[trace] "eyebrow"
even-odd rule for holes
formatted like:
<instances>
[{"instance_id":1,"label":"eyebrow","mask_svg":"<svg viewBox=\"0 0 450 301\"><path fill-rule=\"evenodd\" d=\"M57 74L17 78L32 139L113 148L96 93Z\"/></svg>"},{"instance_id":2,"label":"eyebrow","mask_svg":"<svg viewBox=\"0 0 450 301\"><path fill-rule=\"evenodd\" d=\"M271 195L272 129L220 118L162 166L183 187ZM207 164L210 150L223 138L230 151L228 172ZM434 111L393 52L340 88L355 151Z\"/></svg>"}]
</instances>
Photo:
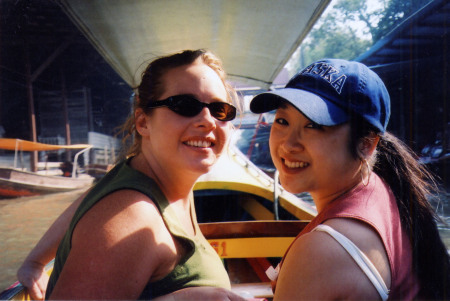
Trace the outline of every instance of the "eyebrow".
<instances>
[{"instance_id":1,"label":"eyebrow","mask_svg":"<svg viewBox=\"0 0 450 301\"><path fill-rule=\"evenodd\" d=\"M191 93L179 93L181 94L176 94L169 97L178 96L184 95L182 96L188 96L193 98L201 102L203 102L204 101L200 100L200 97L196 97L198 96ZM232 104L232 102L227 99L224 100L218 97L212 97L209 99L213 102L223 102Z\"/></svg>"},{"instance_id":2,"label":"eyebrow","mask_svg":"<svg viewBox=\"0 0 450 301\"><path fill-rule=\"evenodd\" d=\"M282 99L281 98L280 106L279 104L278 108L286 109L288 106L288 102L286 100Z\"/></svg>"}]
</instances>

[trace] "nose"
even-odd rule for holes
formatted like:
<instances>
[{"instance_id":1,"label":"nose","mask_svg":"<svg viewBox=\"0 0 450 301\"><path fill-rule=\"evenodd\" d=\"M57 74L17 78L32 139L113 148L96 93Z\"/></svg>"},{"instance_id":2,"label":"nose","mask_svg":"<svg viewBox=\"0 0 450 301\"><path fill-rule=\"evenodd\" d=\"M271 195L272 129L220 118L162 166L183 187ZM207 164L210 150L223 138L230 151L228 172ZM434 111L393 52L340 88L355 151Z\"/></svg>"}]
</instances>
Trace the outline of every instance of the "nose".
<instances>
[{"instance_id":1,"label":"nose","mask_svg":"<svg viewBox=\"0 0 450 301\"><path fill-rule=\"evenodd\" d=\"M302 136L301 132L294 129L289 131L288 131L282 142L282 148L288 153L292 153L302 151L304 148L302 140Z\"/></svg>"},{"instance_id":2,"label":"nose","mask_svg":"<svg viewBox=\"0 0 450 301\"><path fill-rule=\"evenodd\" d=\"M204 107L200 113L196 116L196 120L195 121L196 125L200 127L204 127L208 129L214 129L216 126L216 120L211 114L210 110L206 107Z\"/></svg>"}]
</instances>

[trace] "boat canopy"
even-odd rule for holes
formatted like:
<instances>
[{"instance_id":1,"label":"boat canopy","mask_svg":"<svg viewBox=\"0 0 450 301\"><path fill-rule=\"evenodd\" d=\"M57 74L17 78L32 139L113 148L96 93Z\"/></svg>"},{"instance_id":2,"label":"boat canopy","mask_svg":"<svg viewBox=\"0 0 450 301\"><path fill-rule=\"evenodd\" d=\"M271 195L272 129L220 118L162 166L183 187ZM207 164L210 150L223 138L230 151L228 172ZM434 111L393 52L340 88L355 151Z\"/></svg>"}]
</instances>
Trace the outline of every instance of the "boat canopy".
<instances>
[{"instance_id":1,"label":"boat canopy","mask_svg":"<svg viewBox=\"0 0 450 301\"><path fill-rule=\"evenodd\" d=\"M256 1L240 0L198 0L194 1L178 0L157 1L139 0L76 0L59 0L64 10L104 58L131 87L136 87L140 80L141 74L147 62L156 57L188 49L197 49L201 48L210 50L221 58L230 80L238 86L257 86L263 88L268 88L311 29L329 3L329 0L260 0Z\"/></svg>"},{"instance_id":2,"label":"boat canopy","mask_svg":"<svg viewBox=\"0 0 450 301\"><path fill-rule=\"evenodd\" d=\"M64 149L83 149L92 147L92 145L86 144L62 145L54 145L28 141L19 139L7 138L0 138L0 149L8 150L23 151L46 151Z\"/></svg>"}]
</instances>

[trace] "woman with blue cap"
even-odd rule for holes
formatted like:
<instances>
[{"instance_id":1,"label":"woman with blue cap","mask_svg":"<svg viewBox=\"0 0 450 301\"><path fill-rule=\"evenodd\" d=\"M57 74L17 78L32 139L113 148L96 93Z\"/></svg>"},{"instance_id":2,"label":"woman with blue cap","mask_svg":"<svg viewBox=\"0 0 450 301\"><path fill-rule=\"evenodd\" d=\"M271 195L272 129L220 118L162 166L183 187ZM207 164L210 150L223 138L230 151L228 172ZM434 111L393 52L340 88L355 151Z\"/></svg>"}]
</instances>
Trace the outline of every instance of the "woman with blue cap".
<instances>
[{"instance_id":1,"label":"woman with blue cap","mask_svg":"<svg viewBox=\"0 0 450 301\"><path fill-rule=\"evenodd\" d=\"M379 299L446 299L450 291L449 280L449 257L436 226L437 217L427 200L434 187L431 176L416 160L412 152L398 139L386 130L390 114L390 97L382 80L372 71L361 63L329 58L313 63L291 79L284 89L260 94L252 100L250 108L255 114L277 109L270 137L270 150L273 161L280 174L280 181L284 188L293 193L310 192L319 213L293 242L280 265L274 300Z\"/></svg>"}]
</instances>

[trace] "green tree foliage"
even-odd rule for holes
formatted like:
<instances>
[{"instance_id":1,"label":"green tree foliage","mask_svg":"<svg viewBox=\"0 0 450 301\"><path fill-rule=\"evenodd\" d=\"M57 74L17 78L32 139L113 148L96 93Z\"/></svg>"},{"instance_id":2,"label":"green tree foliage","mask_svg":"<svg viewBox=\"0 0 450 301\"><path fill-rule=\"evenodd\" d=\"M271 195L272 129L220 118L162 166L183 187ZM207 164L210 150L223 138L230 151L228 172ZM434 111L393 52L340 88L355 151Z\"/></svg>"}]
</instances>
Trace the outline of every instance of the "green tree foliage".
<instances>
[{"instance_id":1,"label":"green tree foliage","mask_svg":"<svg viewBox=\"0 0 450 301\"><path fill-rule=\"evenodd\" d=\"M375 43L389 32L403 20L428 3L431 0L381 0L369 2L365 0L335 0L330 5L330 7L312 30L300 49L299 58L294 69L300 68L320 58L335 58L354 59L369 49ZM368 5L372 2L377 5Z\"/></svg>"},{"instance_id":2,"label":"green tree foliage","mask_svg":"<svg viewBox=\"0 0 450 301\"><path fill-rule=\"evenodd\" d=\"M377 24L376 29L372 34L374 43L380 39L389 32L404 19L405 19L430 2L430 0L390 0L387 5L385 10L381 12L381 18Z\"/></svg>"}]
</instances>

